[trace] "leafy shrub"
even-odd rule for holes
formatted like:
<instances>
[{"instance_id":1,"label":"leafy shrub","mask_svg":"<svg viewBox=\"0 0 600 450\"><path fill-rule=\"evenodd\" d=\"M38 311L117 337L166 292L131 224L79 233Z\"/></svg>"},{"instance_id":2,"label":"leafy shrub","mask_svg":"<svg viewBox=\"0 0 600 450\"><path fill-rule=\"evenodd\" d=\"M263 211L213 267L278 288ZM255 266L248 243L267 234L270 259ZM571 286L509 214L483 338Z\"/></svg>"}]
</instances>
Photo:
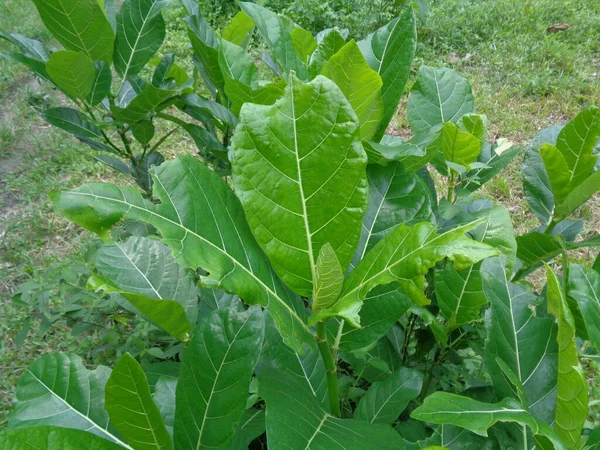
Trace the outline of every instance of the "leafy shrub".
<instances>
[{"instance_id":1,"label":"leafy shrub","mask_svg":"<svg viewBox=\"0 0 600 450\"><path fill-rule=\"evenodd\" d=\"M89 371L74 354L50 354L31 364L17 385L15 406L0 440L4 448L21 449L26 443L47 448L245 448L267 442L269 448L421 448L431 446L454 448L575 448L599 444L599 433L582 436L588 407L586 376L579 361L577 337L599 350L600 273L598 261L591 270L569 262L568 250L599 245L598 236L577 241L582 223L568 217L600 189L598 162L600 108L589 107L562 128L544 129L527 150L522 172L528 204L542 223L540 228L516 237L508 210L479 195L478 190L521 152L504 141L487 142L487 118L476 113L471 86L454 71L422 66L408 98L407 115L414 136L407 141L385 134L407 82L416 45L415 15L412 9L357 43L334 29L314 36L286 18L252 3L246 3L218 39L192 3L186 3L198 69L213 97L212 117L235 116L235 131L223 130L228 153L219 155L232 176L223 176L188 154L152 169L153 201L135 189L91 182L73 191L50 193L59 213L110 242L112 228L124 220L147 225L146 232L102 247L89 286L117 296L129 308L181 341L182 354L169 363L144 366L125 353L111 370L102 366ZM269 83L259 82L255 61L241 47L254 26L270 50L262 58L275 74ZM522 278L544 266L547 275L546 286L538 293ZM429 169L433 167L446 182L438 194Z\"/></svg>"}]
</instances>

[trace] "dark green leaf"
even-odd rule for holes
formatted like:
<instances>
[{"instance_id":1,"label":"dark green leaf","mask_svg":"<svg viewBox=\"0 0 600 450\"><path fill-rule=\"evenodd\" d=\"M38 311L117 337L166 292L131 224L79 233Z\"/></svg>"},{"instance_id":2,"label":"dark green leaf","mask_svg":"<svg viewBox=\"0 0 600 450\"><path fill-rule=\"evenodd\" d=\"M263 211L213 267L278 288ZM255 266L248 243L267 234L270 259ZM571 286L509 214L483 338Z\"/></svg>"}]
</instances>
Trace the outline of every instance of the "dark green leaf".
<instances>
[{"instance_id":1,"label":"dark green leaf","mask_svg":"<svg viewBox=\"0 0 600 450\"><path fill-rule=\"evenodd\" d=\"M223 90L223 75L219 67L218 46L218 39L213 30L205 19L198 14L189 16L185 19L188 31L188 36L191 42L196 57L202 69L201 73L210 90L215 94Z\"/></svg>"},{"instance_id":2,"label":"dark green leaf","mask_svg":"<svg viewBox=\"0 0 600 450\"><path fill-rule=\"evenodd\" d=\"M177 379L166 377L160 377L155 386L155 391L153 395L153 399L159 410L168 433L172 438L173 434L173 429L176 405L175 402Z\"/></svg>"},{"instance_id":3,"label":"dark green leaf","mask_svg":"<svg viewBox=\"0 0 600 450\"><path fill-rule=\"evenodd\" d=\"M240 423L236 426L236 430L230 449L233 450L247 450L250 443L264 433L266 428L265 421L265 409L249 408L244 413L244 415Z\"/></svg>"},{"instance_id":4,"label":"dark green leaf","mask_svg":"<svg viewBox=\"0 0 600 450\"><path fill-rule=\"evenodd\" d=\"M90 106L95 106L107 97L111 90L112 76L110 66L111 65L103 61L97 61L94 63L95 75L91 89L86 100Z\"/></svg>"},{"instance_id":5,"label":"dark green leaf","mask_svg":"<svg viewBox=\"0 0 600 450\"><path fill-rule=\"evenodd\" d=\"M85 99L91 91L94 83L95 75L95 69L92 60L85 54L81 52L67 51L57 51L52 54L46 65L46 69L48 74L56 85L68 95L81 99Z\"/></svg>"},{"instance_id":6,"label":"dark green leaf","mask_svg":"<svg viewBox=\"0 0 600 450\"><path fill-rule=\"evenodd\" d=\"M470 192L473 192L500 173L515 157L521 153L521 148L515 146L505 149L499 139L497 144L492 144L485 142L479 155L476 161L486 165L469 171L464 178L466 180L460 185L460 189L464 189Z\"/></svg>"},{"instance_id":7,"label":"dark green leaf","mask_svg":"<svg viewBox=\"0 0 600 450\"><path fill-rule=\"evenodd\" d=\"M11 430L0 432L0 447L4 450L30 450L34 449L47 450L119 450L125 448L121 446L88 432L78 430L56 427L36 427L16 430Z\"/></svg>"},{"instance_id":8,"label":"dark green leaf","mask_svg":"<svg viewBox=\"0 0 600 450\"><path fill-rule=\"evenodd\" d=\"M176 395L177 406L175 415L174 436L176 445L180 448L211 448L228 449L234 434L234 425L240 421L244 413L250 380L261 350L264 333L264 320L260 308L255 307L243 312L239 312L232 309L216 310L209 316L200 320L191 342L184 354Z\"/></svg>"},{"instance_id":9,"label":"dark green leaf","mask_svg":"<svg viewBox=\"0 0 600 450\"><path fill-rule=\"evenodd\" d=\"M579 329L583 329L586 333L580 333L589 336L590 343L600 352L600 274L593 270L586 270L576 264L569 264L569 271L568 298L567 298Z\"/></svg>"},{"instance_id":10,"label":"dark green leaf","mask_svg":"<svg viewBox=\"0 0 600 450\"><path fill-rule=\"evenodd\" d=\"M101 130L91 123L90 119L82 113L74 109L62 107L48 109L42 113L43 118L50 124L66 131L78 137L82 137L92 139L101 139L102 137Z\"/></svg>"},{"instance_id":11,"label":"dark green leaf","mask_svg":"<svg viewBox=\"0 0 600 450\"><path fill-rule=\"evenodd\" d=\"M132 123L131 130L135 138L142 146L146 147L154 137L155 129L153 124L151 120L143 120L133 124Z\"/></svg>"},{"instance_id":12,"label":"dark green leaf","mask_svg":"<svg viewBox=\"0 0 600 450\"><path fill-rule=\"evenodd\" d=\"M135 96L125 108L120 108L116 106L111 106L111 110L116 119L126 123L133 124L147 117L150 112L167 100L177 95L180 91L176 88L172 89L164 89L158 88L153 85L149 84L139 94Z\"/></svg>"}]
</instances>

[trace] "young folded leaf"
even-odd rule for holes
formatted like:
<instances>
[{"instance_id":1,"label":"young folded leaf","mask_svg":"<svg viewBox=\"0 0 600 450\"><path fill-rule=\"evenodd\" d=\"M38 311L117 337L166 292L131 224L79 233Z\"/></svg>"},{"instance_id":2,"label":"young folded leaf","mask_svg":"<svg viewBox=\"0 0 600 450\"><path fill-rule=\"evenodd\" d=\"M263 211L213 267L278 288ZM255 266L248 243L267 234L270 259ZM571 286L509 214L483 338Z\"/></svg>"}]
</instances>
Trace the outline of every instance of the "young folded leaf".
<instances>
[{"instance_id":1,"label":"young folded leaf","mask_svg":"<svg viewBox=\"0 0 600 450\"><path fill-rule=\"evenodd\" d=\"M329 243L327 243L321 247L317 260L316 272L314 291L312 298L312 309L315 314L329 307L338 299L342 289L344 279L344 275L341 267L333 249Z\"/></svg>"}]
</instances>

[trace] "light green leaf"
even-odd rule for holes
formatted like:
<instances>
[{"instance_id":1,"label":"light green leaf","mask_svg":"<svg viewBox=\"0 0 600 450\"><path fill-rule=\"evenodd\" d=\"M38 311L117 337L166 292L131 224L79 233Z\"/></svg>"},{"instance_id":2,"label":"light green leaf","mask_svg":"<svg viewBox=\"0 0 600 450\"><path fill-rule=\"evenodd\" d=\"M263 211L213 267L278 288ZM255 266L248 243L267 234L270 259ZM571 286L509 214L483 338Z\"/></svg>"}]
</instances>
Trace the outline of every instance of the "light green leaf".
<instances>
[{"instance_id":1,"label":"light green leaf","mask_svg":"<svg viewBox=\"0 0 600 450\"><path fill-rule=\"evenodd\" d=\"M570 173L566 160L561 152L554 146L552 144L544 143L539 150L551 185L554 198L557 204L559 204L563 202L569 193L571 188L569 181Z\"/></svg>"},{"instance_id":2,"label":"light green leaf","mask_svg":"<svg viewBox=\"0 0 600 450\"><path fill-rule=\"evenodd\" d=\"M114 68L124 81L140 73L161 46L165 37L165 23L161 14L161 9L167 4L169 0L125 0L117 15L117 27L114 57Z\"/></svg>"},{"instance_id":3,"label":"light green leaf","mask_svg":"<svg viewBox=\"0 0 600 450\"><path fill-rule=\"evenodd\" d=\"M296 50L291 34L297 26L287 17L277 14L257 4L249 2L239 2L240 9L252 19L256 26L258 31L266 43L270 50L273 58L286 72L294 71L301 80L306 80L308 77L308 70L300 55Z\"/></svg>"},{"instance_id":4,"label":"light green leaf","mask_svg":"<svg viewBox=\"0 0 600 450\"><path fill-rule=\"evenodd\" d=\"M197 314L197 291L193 275L176 263L168 247L160 242L146 238L133 236L124 242L103 245L97 252L95 265L100 274L108 278L120 288L153 299L166 299L173 300L180 304L185 310L190 323L195 323Z\"/></svg>"},{"instance_id":5,"label":"light green leaf","mask_svg":"<svg viewBox=\"0 0 600 450\"><path fill-rule=\"evenodd\" d=\"M95 75L91 90L86 100L90 106L94 106L98 104L107 97L111 90L112 76L110 66L111 65L103 61L97 61L94 63Z\"/></svg>"},{"instance_id":6,"label":"light green leaf","mask_svg":"<svg viewBox=\"0 0 600 450\"><path fill-rule=\"evenodd\" d=\"M431 128L437 125L448 122L456 123L463 115L475 112L474 100L469 83L452 70L444 68L437 69L424 65L420 67L416 82L409 95L407 115L413 134L425 133Z\"/></svg>"},{"instance_id":7,"label":"light green leaf","mask_svg":"<svg viewBox=\"0 0 600 450\"><path fill-rule=\"evenodd\" d=\"M393 282L397 282L416 305L424 305L429 302L423 293L424 285L424 274L438 262L448 257L459 269L468 267L484 258L496 255L497 251L485 244L477 242L465 237L465 233L479 225L483 221L479 220L456 228L441 234L437 234L434 226L426 222L410 227L401 224L395 228L371 249L346 279L340 300L329 309L321 313L322 317L341 316L354 326L360 326L359 312L363 302L369 291L376 286Z\"/></svg>"},{"instance_id":8,"label":"light green leaf","mask_svg":"<svg viewBox=\"0 0 600 450\"><path fill-rule=\"evenodd\" d=\"M296 27L291 31L290 36L292 40L294 47L296 51L300 56L305 65L307 64L310 56L314 52L317 47L317 43L315 39L310 32L300 27Z\"/></svg>"},{"instance_id":9,"label":"light green leaf","mask_svg":"<svg viewBox=\"0 0 600 450\"><path fill-rule=\"evenodd\" d=\"M42 426L52 426L84 430L128 448L126 444L116 437L109 427L108 415L104 409L104 385L106 381L100 370L88 371L79 356L66 353L46 354L29 365L17 383L13 409L8 418L8 429Z\"/></svg>"},{"instance_id":10,"label":"light green leaf","mask_svg":"<svg viewBox=\"0 0 600 450\"><path fill-rule=\"evenodd\" d=\"M547 281L548 279L547 295L548 312L554 315L558 321L558 364L557 399L555 413L554 428L557 434L569 448L576 448L581 439L582 431L588 412L588 397L586 376L578 358L575 334L575 323L566 300L562 286L557 276L548 265L546 265Z\"/></svg>"},{"instance_id":11,"label":"light green leaf","mask_svg":"<svg viewBox=\"0 0 600 450\"><path fill-rule=\"evenodd\" d=\"M572 187L563 201L563 202L557 205L555 211L555 215L561 218L565 217L584 203L600 190L600 171L596 171L581 183L575 187Z\"/></svg>"},{"instance_id":12,"label":"light green leaf","mask_svg":"<svg viewBox=\"0 0 600 450\"><path fill-rule=\"evenodd\" d=\"M119 294L123 297L154 324L165 331L181 340L187 340L191 326L187 319L184 308L178 303L169 299L162 299L158 300L123 289L118 286L109 279L105 277L93 275L87 280L87 286L89 290L93 290L97 292L102 291L108 294Z\"/></svg>"},{"instance_id":13,"label":"light green leaf","mask_svg":"<svg viewBox=\"0 0 600 450\"><path fill-rule=\"evenodd\" d=\"M230 79L237 80L252 88L256 88L258 84L258 69L255 64L252 56L241 47L231 43L225 40L221 40L219 47L218 60L221 72L225 79Z\"/></svg>"},{"instance_id":14,"label":"light green leaf","mask_svg":"<svg viewBox=\"0 0 600 450\"><path fill-rule=\"evenodd\" d=\"M352 40L345 45L327 61L320 73L335 82L351 105L358 117L360 125L360 140L366 140L372 139L383 116L383 105L381 94L382 80L378 73L369 67L356 43Z\"/></svg>"},{"instance_id":15,"label":"light green leaf","mask_svg":"<svg viewBox=\"0 0 600 450\"><path fill-rule=\"evenodd\" d=\"M111 63L113 52L114 33L105 14L97 0L33 0L45 26L66 49L84 53L93 61L102 60Z\"/></svg>"},{"instance_id":16,"label":"light green leaf","mask_svg":"<svg viewBox=\"0 0 600 450\"><path fill-rule=\"evenodd\" d=\"M481 151L482 142L473 135L467 132L463 131L456 125L450 122L446 122L442 128L442 153L445 160L457 164L468 167L477 160L477 158Z\"/></svg>"},{"instance_id":17,"label":"light green leaf","mask_svg":"<svg viewBox=\"0 0 600 450\"><path fill-rule=\"evenodd\" d=\"M600 274L593 270L586 270L576 264L569 264L568 301L577 324L581 327L580 323L583 322L583 327L592 345L600 352Z\"/></svg>"},{"instance_id":18,"label":"light green leaf","mask_svg":"<svg viewBox=\"0 0 600 450\"><path fill-rule=\"evenodd\" d=\"M68 95L81 99L85 99L91 91L94 83L95 75L95 70L93 62L87 55L82 52L66 51L62 50L52 53L50 58L46 63L46 69L48 74L56 85Z\"/></svg>"},{"instance_id":19,"label":"light green leaf","mask_svg":"<svg viewBox=\"0 0 600 450\"><path fill-rule=\"evenodd\" d=\"M466 397L444 392L436 392L426 398L423 405L414 410L410 417L434 424L450 424L464 428L487 438L487 430L497 422L512 422L529 427L534 435L548 438L557 450L566 450L567 448L560 440L549 426L533 417L514 400L509 398L494 404L480 402Z\"/></svg>"},{"instance_id":20,"label":"light green leaf","mask_svg":"<svg viewBox=\"0 0 600 450\"><path fill-rule=\"evenodd\" d=\"M156 383L153 396L153 399L159 410L168 433L172 438L173 434L173 428L176 405L175 399L177 379L164 376L161 376Z\"/></svg>"},{"instance_id":21,"label":"light green leaf","mask_svg":"<svg viewBox=\"0 0 600 450\"><path fill-rule=\"evenodd\" d=\"M381 91L384 110L383 117L375 134L375 140L379 141L384 134L388 125L395 113L409 76L416 48L417 33L416 24L413 8L405 8L402 15L382 27L358 43L361 50L370 67L380 74L383 84Z\"/></svg>"},{"instance_id":22,"label":"light green leaf","mask_svg":"<svg viewBox=\"0 0 600 450\"><path fill-rule=\"evenodd\" d=\"M76 136L93 139L97 139L102 138L101 130L92 123L89 118L79 111L70 108L62 107L46 109L42 114L43 118L50 124L66 131Z\"/></svg>"},{"instance_id":23,"label":"light green leaf","mask_svg":"<svg viewBox=\"0 0 600 450\"><path fill-rule=\"evenodd\" d=\"M291 373L269 367L262 367L259 373L259 394L265 399L267 407L266 426L269 448L275 448L346 450L398 449L403 448L401 436L387 424L370 424L362 421L336 418L327 413L306 386L297 386Z\"/></svg>"},{"instance_id":24,"label":"light green leaf","mask_svg":"<svg viewBox=\"0 0 600 450\"><path fill-rule=\"evenodd\" d=\"M338 298L341 292L344 279L344 275L341 267L333 249L329 243L325 243L321 248L318 255L315 273L315 281L314 292L312 298L312 310L316 313L331 306Z\"/></svg>"},{"instance_id":25,"label":"light green leaf","mask_svg":"<svg viewBox=\"0 0 600 450\"><path fill-rule=\"evenodd\" d=\"M254 89L237 80L227 78L225 81L225 92L232 104L231 111L238 116L244 103L253 103L261 105L271 105L283 95L284 87L277 83L270 83Z\"/></svg>"},{"instance_id":26,"label":"light green leaf","mask_svg":"<svg viewBox=\"0 0 600 450\"><path fill-rule=\"evenodd\" d=\"M524 283L512 283L507 279L505 266L499 257L483 261L481 275L483 282L483 290L491 305L487 319L486 361L493 383L496 395L500 398L518 396L516 389L505 376L496 359L500 359L512 370L523 387L529 404L523 406L528 408L532 415L548 423L553 421L554 415L558 347L556 341L556 327L553 320L547 317L537 317L529 306L539 304L540 299L532 292L530 286Z\"/></svg>"},{"instance_id":27,"label":"light green leaf","mask_svg":"<svg viewBox=\"0 0 600 450\"><path fill-rule=\"evenodd\" d=\"M223 75L219 66L219 60L218 39L213 30L206 20L198 14L185 18L188 30L188 36L191 42L195 55L200 63L201 73L208 87L215 98L217 93L223 90Z\"/></svg>"},{"instance_id":28,"label":"light green leaf","mask_svg":"<svg viewBox=\"0 0 600 450\"><path fill-rule=\"evenodd\" d=\"M222 38L236 45L243 47L246 41L248 36L254 28L254 23L251 18L242 11L239 11L231 20L229 24L222 30L221 35Z\"/></svg>"},{"instance_id":29,"label":"light green leaf","mask_svg":"<svg viewBox=\"0 0 600 450\"><path fill-rule=\"evenodd\" d=\"M11 430L0 432L0 447L4 450L30 450L34 449L53 450L79 450L83 449L94 450L119 450L125 448L121 446L88 432L78 430L56 427L29 427L25 429Z\"/></svg>"},{"instance_id":30,"label":"light green leaf","mask_svg":"<svg viewBox=\"0 0 600 450\"><path fill-rule=\"evenodd\" d=\"M420 222L429 220L432 216L431 202L421 178L406 171L400 163L392 162L386 166L372 165L367 166L367 176L369 184L369 196L367 210L364 216L359 243L350 266L355 267L368 251L398 224L414 225Z\"/></svg>"},{"instance_id":31,"label":"light green leaf","mask_svg":"<svg viewBox=\"0 0 600 450\"><path fill-rule=\"evenodd\" d=\"M126 441L136 450L142 450L163 449L168 450L173 448L172 440L166 429L159 411L152 398L146 375L136 360L126 352L120 358L113 369L105 388L106 402L105 407L113 424L121 433Z\"/></svg>"},{"instance_id":32,"label":"light green leaf","mask_svg":"<svg viewBox=\"0 0 600 450\"><path fill-rule=\"evenodd\" d=\"M250 380L261 350L264 333L264 320L260 308L254 307L246 311L240 312L233 309L216 310L209 316L199 321L192 340L184 353L176 394L176 405L174 432L175 443L178 448L209 448L228 449L234 434L234 425L240 421L244 413Z\"/></svg>"},{"instance_id":33,"label":"light green leaf","mask_svg":"<svg viewBox=\"0 0 600 450\"><path fill-rule=\"evenodd\" d=\"M61 213L78 224L106 238L111 227L122 219L140 220L153 226L161 233L163 242L171 248L178 263L183 266L195 270L201 267L210 274L202 279L204 284L238 294L247 304L259 304L268 308L286 343L299 351L303 351L302 342L313 342L314 338L305 323L306 312L301 301L287 290L274 276L267 259L255 241L245 220L241 205L227 184L215 173L211 171L191 155L183 155L154 169L154 195L161 203L157 204L147 201L135 190L106 184L87 184L77 190L51 194L51 199ZM199 216L196 211L209 212Z\"/></svg>"},{"instance_id":34,"label":"light green leaf","mask_svg":"<svg viewBox=\"0 0 600 450\"><path fill-rule=\"evenodd\" d=\"M327 61L345 45L345 39L339 31L335 29L330 29L321 39L318 43L317 47L311 55L310 58L309 67L310 77L313 78L321 72L321 70Z\"/></svg>"},{"instance_id":35,"label":"light green leaf","mask_svg":"<svg viewBox=\"0 0 600 450\"><path fill-rule=\"evenodd\" d=\"M334 83L321 75L308 84L303 84L292 74L283 97L272 106L245 104L240 114L240 121L232 140L230 155L233 179L237 194L244 206L250 227L259 243L269 257L275 271L289 287L300 295L312 296L318 252L325 243L332 245L343 271L348 267L358 239L367 196L366 157L360 144L356 139L358 128L357 118L350 105Z\"/></svg>"},{"instance_id":36,"label":"light green leaf","mask_svg":"<svg viewBox=\"0 0 600 450\"><path fill-rule=\"evenodd\" d=\"M372 423L385 423L392 424L398 417L406 407L410 401L417 397L421 391L423 380L423 375L419 372L415 370L407 368L401 368L393 373L388 379L373 383L365 395L359 402L355 411L354 418Z\"/></svg>"},{"instance_id":37,"label":"light green leaf","mask_svg":"<svg viewBox=\"0 0 600 450\"><path fill-rule=\"evenodd\" d=\"M458 120L457 125L461 130L470 134L476 137L480 141L481 145L483 145L487 136L487 118L485 115L475 114L465 114Z\"/></svg>"}]
</instances>

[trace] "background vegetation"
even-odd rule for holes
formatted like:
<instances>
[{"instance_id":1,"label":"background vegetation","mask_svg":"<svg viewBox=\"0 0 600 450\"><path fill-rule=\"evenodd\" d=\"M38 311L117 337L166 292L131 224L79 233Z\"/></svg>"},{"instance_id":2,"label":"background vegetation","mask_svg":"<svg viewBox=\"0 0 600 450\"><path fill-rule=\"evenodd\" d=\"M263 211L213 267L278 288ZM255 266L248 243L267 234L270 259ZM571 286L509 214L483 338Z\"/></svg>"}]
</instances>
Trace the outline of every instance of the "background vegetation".
<instances>
[{"instance_id":1,"label":"background vegetation","mask_svg":"<svg viewBox=\"0 0 600 450\"><path fill-rule=\"evenodd\" d=\"M106 298L86 291L84 286L89 270L83 262L90 259L98 243L91 235L53 214L47 196L48 190L73 188L87 181L117 181L120 185L129 181L80 152L81 144L45 124L38 116L37 107L46 104L60 104L62 100L58 94L41 85L21 67L0 59L0 248L0 427L17 377L28 363L46 351L75 351L89 364L111 364L123 348L150 360L168 356L168 349L158 343L146 354L144 349L153 338L146 327L125 314L116 313ZM490 0L429 0L429 13L420 26L415 74L419 64L453 67L472 84L479 111L491 118L490 141L501 135L523 147L541 129L551 124L565 122L587 105L600 99L600 2L535 0L507 0L501 3ZM399 6L393 1L296 1L272 0L264 3L268 7L285 12L302 26L315 30L334 25L349 29L351 36L360 37L388 20ZM488 194L509 208L518 232L530 228L537 222L524 206L518 173L520 162L519 157L510 168L488 185ZM32 4L26 0L4 0L0 5L0 29L42 40L52 46ZM183 24L176 19L183 16L180 4L173 1L165 15L170 28L162 54L173 51L184 61L190 58ZM218 27L236 9L234 2L211 0L203 3L204 15ZM586 220L587 232L600 231L600 208L596 198L578 213ZM191 152L193 144L182 134L170 140L169 153ZM397 120L392 126L392 134L406 135L409 124ZM548 27L567 22L571 27L559 32L547 32ZM598 398L598 383L590 383L591 397ZM9 46L0 40L0 51L7 51ZM586 263L588 255L581 252L580 259ZM597 415L589 420L600 421Z\"/></svg>"}]
</instances>

